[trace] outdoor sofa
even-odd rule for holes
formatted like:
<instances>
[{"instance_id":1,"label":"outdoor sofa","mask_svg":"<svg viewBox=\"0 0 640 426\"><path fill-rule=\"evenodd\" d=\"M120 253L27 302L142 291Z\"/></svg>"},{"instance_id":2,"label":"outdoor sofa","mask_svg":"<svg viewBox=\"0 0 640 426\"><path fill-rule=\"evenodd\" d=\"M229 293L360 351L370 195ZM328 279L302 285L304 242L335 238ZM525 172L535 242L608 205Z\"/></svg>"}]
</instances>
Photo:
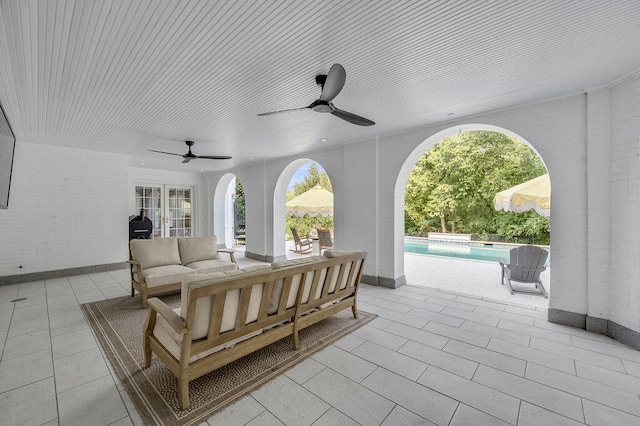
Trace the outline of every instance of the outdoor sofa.
<instances>
[{"instance_id":1,"label":"outdoor sofa","mask_svg":"<svg viewBox=\"0 0 640 426\"><path fill-rule=\"evenodd\" d=\"M180 238L134 239L130 241L130 255L131 297L135 296L135 291L139 291L142 309L146 309L146 300L150 296L167 292L180 290L184 277L191 275L234 270L238 269L233 250L217 249L217 236L208 236L206 237ZM228 253L231 261L222 260L219 253Z\"/></svg>"},{"instance_id":2,"label":"outdoor sofa","mask_svg":"<svg viewBox=\"0 0 640 426\"><path fill-rule=\"evenodd\" d=\"M233 271L186 276L182 284L181 307L173 310L158 298L151 298L148 302L150 307L144 329L144 345L145 367L150 367L153 352L178 379L181 408L186 409L189 405L189 382L216 369L285 337L291 336L294 349L299 349L298 331L345 309L352 308L353 318L357 318L356 294L367 252L334 252L326 251L324 255L297 259Z\"/></svg>"}]
</instances>

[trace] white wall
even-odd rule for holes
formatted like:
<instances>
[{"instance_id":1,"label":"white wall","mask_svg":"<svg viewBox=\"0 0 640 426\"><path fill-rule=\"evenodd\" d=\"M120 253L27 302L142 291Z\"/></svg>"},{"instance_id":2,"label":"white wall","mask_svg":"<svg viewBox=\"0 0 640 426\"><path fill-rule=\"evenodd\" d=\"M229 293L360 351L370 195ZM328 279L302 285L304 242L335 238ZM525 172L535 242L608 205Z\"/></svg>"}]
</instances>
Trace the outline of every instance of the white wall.
<instances>
[{"instance_id":1,"label":"white wall","mask_svg":"<svg viewBox=\"0 0 640 426\"><path fill-rule=\"evenodd\" d=\"M9 210L0 210L0 276L7 276L111 263L124 262L128 259L127 245L128 237L128 213L126 196L128 157L67 148L57 148L46 145L18 142L16 146L9 205Z\"/></svg>"},{"instance_id":2,"label":"white wall","mask_svg":"<svg viewBox=\"0 0 640 426\"><path fill-rule=\"evenodd\" d=\"M640 331L640 74L613 85L611 92L612 105L611 112L612 130L610 186L602 186L601 191L609 191L609 202L611 242L610 276L601 278L609 284L610 292L609 307L611 320L632 330Z\"/></svg>"}]
</instances>

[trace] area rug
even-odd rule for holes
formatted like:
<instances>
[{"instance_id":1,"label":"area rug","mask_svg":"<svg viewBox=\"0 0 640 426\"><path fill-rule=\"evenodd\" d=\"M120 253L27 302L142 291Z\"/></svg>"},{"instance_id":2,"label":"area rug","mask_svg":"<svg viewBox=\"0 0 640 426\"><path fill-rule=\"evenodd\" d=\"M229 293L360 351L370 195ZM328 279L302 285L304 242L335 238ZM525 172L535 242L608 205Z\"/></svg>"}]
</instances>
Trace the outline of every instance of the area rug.
<instances>
[{"instance_id":1,"label":"area rug","mask_svg":"<svg viewBox=\"0 0 640 426\"><path fill-rule=\"evenodd\" d=\"M144 370L143 339L143 326L148 311L140 308L139 298L127 296L80 305L116 373L134 404L138 413L146 425L197 425L225 407L281 374L328 345L374 319L376 315L359 311L359 319L354 319L349 308L301 331L299 351L293 350L291 338L287 337L189 383L190 400L191 404L187 410L180 410L177 379L154 354L151 367ZM180 306L180 294L160 298L172 308Z\"/></svg>"}]
</instances>

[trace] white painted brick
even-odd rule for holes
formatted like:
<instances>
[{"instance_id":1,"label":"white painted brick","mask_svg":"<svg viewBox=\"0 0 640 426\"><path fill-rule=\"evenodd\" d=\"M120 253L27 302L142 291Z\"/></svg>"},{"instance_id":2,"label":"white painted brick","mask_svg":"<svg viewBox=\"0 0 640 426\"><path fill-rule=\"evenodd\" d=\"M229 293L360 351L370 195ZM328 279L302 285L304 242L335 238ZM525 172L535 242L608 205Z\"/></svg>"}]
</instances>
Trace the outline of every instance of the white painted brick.
<instances>
[{"instance_id":1,"label":"white painted brick","mask_svg":"<svg viewBox=\"0 0 640 426\"><path fill-rule=\"evenodd\" d=\"M126 261L128 232L126 195L127 185L127 157L125 156L18 142L15 155L9 205L9 210L0 210L0 233L2 240L0 247L0 276L14 275Z\"/></svg>"}]
</instances>

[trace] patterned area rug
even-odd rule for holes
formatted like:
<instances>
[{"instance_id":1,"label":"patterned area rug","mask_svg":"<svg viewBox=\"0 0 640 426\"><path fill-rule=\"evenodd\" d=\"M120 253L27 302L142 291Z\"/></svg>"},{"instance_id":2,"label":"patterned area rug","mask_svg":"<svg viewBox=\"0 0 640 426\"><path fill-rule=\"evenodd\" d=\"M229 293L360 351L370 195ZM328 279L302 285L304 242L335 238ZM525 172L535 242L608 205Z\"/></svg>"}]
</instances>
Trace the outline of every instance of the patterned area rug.
<instances>
[{"instance_id":1,"label":"patterned area rug","mask_svg":"<svg viewBox=\"0 0 640 426\"><path fill-rule=\"evenodd\" d=\"M300 350L292 350L292 339L287 337L189 383L190 400L191 404L187 410L180 410L177 379L154 354L151 367L143 370L143 326L148 311L140 308L139 298L126 296L82 305L82 309L113 367L115 372L127 391L143 421L151 425L195 425L199 424L220 410L291 368L311 355L372 320L377 316L360 311L358 319L354 319L350 308L300 331ZM179 307L180 294L160 298L172 308Z\"/></svg>"}]
</instances>

